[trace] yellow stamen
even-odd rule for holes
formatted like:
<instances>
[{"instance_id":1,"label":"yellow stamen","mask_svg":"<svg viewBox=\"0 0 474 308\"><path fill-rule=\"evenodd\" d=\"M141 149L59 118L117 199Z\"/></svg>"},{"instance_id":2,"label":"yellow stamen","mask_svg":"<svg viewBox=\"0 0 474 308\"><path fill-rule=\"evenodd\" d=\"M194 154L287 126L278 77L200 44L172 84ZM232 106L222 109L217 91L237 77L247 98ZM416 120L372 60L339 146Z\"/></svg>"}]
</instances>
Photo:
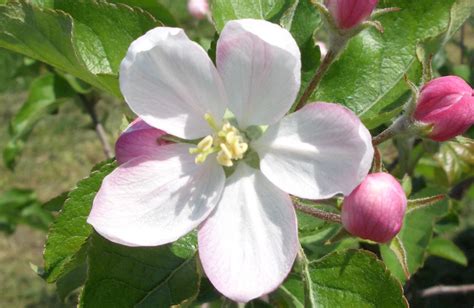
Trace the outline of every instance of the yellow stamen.
<instances>
[{"instance_id":1,"label":"yellow stamen","mask_svg":"<svg viewBox=\"0 0 474 308\"><path fill-rule=\"evenodd\" d=\"M204 138L198 143L196 148L192 148L188 151L192 154L196 154L195 162L198 164L202 163L206 160L207 156L218 151L216 158L219 164L227 167L233 166L233 160L238 160L243 158L245 153L248 149L248 145L243 137L237 128L233 126L228 122L224 122L220 129L219 127L214 119L210 114L206 114L204 119L208 122L210 126L215 132L214 136L209 135Z\"/></svg>"},{"instance_id":2,"label":"yellow stamen","mask_svg":"<svg viewBox=\"0 0 474 308\"><path fill-rule=\"evenodd\" d=\"M205 119L208 123L211 128L216 132L218 132L220 130L218 125L214 118L208 113L207 112L204 116Z\"/></svg>"}]
</instances>

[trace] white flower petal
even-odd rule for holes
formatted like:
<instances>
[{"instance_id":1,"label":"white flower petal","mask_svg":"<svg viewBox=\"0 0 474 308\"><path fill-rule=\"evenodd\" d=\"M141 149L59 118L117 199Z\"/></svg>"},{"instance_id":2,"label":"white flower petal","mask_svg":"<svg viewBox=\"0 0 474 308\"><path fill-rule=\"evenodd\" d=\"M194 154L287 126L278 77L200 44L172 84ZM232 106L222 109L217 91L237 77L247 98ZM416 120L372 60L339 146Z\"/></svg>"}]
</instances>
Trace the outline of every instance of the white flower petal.
<instances>
[{"instance_id":1,"label":"white flower petal","mask_svg":"<svg viewBox=\"0 0 474 308\"><path fill-rule=\"evenodd\" d=\"M194 164L194 157L188 153L189 146L180 143L161 146L154 156L140 156L120 166L105 178L99 191L94 200L93 206L88 221L95 229L99 233L111 241L129 246L154 246L172 242L194 229L211 213L220 198L225 182L225 177L222 167L210 158L202 165Z\"/></svg>"},{"instance_id":2,"label":"white flower petal","mask_svg":"<svg viewBox=\"0 0 474 308\"><path fill-rule=\"evenodd\" d=\"M150 125L173 135L187 139L195 139L207 135L211 130L204 119L204 113L210 113L217 119L221 119L226 109L225 89L214 65L202 47L190 40L182 30L177 28L160 27L151 30L133 42L130 47L120 69L120 84L121 90L130 108L146 122Z\"/></svg>"},{"instance_id":3,"label":"white flower petal","mask_svg":"<svg viewBox=\"0 0 474 308\"><path fill-rule=\"evenodd\" d=\"M298 250L297 226L295 213L290 197L267 180L261 172L241 163L233 175L227 179L226 185L220 201L214 212L201 226L198 233L199 254L205 273L215 287L227 297L239 302L245 302L271 292L281 284L291 269Z\"/></svg>"},{"instance_id":4,"label":"white flower petal","mask_svg":"<svg viewBox=\"0 0 474 308\"><path fill-rule=\"evenodd\" d=\"M276 24L261 20L244 19L244 20L231 21L226 24L217 43L217 67L226 88L229 101L229 108L235 115L241 128L245 128L250 125L273 124L283 117L293 103L300 88L300 73L301 67L300 52L295 41L289 32Z\"/></svg>"},{"instance_id":5,"label":"white flower petal","mask_svg":"<svg viewBox=\"0 0 474 308\"><path fill-rule=\"evenodd\" d=\"M299 197L311 199L322 199L331 197L338 193L349 194L363 179L370 169L373 157L373 149L370 133L351 110L336 104L324 103L315 103L307 105L297 112L286 117L279 123L269 128L262 137L254 142L251 146L259 153L261 171L277 186L289 193Z\"/></svg>"}]
</instances>

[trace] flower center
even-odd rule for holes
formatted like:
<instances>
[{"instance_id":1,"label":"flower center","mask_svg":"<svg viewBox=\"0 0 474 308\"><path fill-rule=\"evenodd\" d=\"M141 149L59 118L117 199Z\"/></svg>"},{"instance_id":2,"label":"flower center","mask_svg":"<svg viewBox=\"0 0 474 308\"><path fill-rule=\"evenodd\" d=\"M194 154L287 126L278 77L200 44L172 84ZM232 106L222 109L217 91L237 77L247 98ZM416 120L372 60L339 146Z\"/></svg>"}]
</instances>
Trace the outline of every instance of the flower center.
<instances>
[{"instance_id":1,"label":"flower center","mask_svg":"<svg viewBox=\"0 0 474 308\"><path fill-rule=\"evenodd\" d=\"M243 158L248 148L245 138L240 134L239 130L228 122L224 121L223 125L219 126L210 114L206 114L205 118L215 133L213 135L209 135L204 138L198 143L196 148L191 148L190 153L196 155L195 162L199 164L203 163L210 154L217 152L217 156L216 158L218 163L223 166L229 167L233 166L233 160L239 160Z\"/></svg>"}]
</instances>

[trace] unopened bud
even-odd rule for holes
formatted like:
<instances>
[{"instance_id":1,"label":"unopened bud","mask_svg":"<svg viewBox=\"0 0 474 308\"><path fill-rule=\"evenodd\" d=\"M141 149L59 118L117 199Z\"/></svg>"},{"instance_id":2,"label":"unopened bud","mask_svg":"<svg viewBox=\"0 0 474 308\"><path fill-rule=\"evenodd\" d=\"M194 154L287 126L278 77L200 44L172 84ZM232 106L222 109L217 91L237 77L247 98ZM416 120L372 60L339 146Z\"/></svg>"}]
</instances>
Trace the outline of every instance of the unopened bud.
<instances>
[{"instance_id":1,"label":"unopened bud","mask_svg":"<svg viewBox=\"0 0 474 308\"><path fill-rule=\"evenodd\" d=\"M415 120L424 124L432 125L432 130L426 134L431 139L437 141L445 141L462 134L474 124L474 93L472 88L461 78L454 76L447 76L435 79L424 85L421 91L415 111L414 116Z\"/></svg>"},{"instance_id":2,"label":"unopened bud","mask_svg":"<svg viewBox=\"0 0 474 308\"><path fill-rule=\"evenodd\" d=\"M344 199L342 210L342 222L346 230L352 234L362 238L374 241L380 243L385 243L389 241L398 234L403 224L403 220L407 205L407 199L402 187L394 177L387 173L374 173L368 175L364 180L349 196Z\"/></svg>"},{"instance_id":3,"label":"unopened bud","mask_svg":"<svg viewBox=\"0 0 474 308\"><path fill-rule=\"evenodd\" d=\"M325 0L325 4L334 19L334 20L339 28L344 30L353 28L357 26L368 18L376 7L378 0Z\"/></svg>"},{"instance_id":4,"label":"unopened bud","mask_svg":"<svg viewBox=\"0 0 474 308\"><path fill-rule=\"evenodd\" d=\"M191 15L195 18L199 20L204 19L207 15L209 12L209 5L207 0L189 0L188 3L188 10Z\"/></svg>"}]
</instances>

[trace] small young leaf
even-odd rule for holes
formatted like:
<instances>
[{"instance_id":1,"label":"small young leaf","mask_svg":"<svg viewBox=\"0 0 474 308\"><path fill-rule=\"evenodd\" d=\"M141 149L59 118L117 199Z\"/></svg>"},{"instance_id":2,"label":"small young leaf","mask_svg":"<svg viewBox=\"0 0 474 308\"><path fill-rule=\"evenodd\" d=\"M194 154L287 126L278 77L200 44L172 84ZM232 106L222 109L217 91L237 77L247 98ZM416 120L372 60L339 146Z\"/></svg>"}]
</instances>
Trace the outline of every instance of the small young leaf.
<instances>
[{"instance_id":1,"label":"small young leaf","mask_svg":"<svg viewBox=\"0 0 474 308\"><path fill-rule=\"evenodd\" d=\"M402 242L399 238L398 236L392 240L388 246L389 246L390 250L394 253L398 260L402 268L405 275L406 279L410 279L410 273L408 267L407 257L405 248Z\"/></svg>"},{"instance_id":2,"label":"small young leaf","mask_svg":"<svg viewBox=\"0 0 474 308\"><path fill-rule=\"evenodd\" d=\"M439 153L435 157L435 159L439 164L446 174L447 177L450 184L455 183L460 180L463 174L468 172L473 169L474 161L474 141L467 138L461 138L444 143L441 145Z\"/></svg>"},{"instance_id":3,"label":"small young leaf","mask_svg":"<svg viewBox=\"0 0 474 308\"><path fill-rule=\"evenodd\" d=\"M44 278L49 282L54 282L84 262L85 257L87 250L87 241L92 232L92 227L85 222L92 206L92 202L101 184L104 177L114 170L116 166L115 163L109 163L104 165L98 170L92 172L89 177L80 181L75 188L69 193L68 198L65 202L62 210L50 229L46 243L44 252L45 272Z\"/></svg>"},{"instance_id":4,"label":"small young leaf","mask_svg":"<svg viewBox=\"0 0 474 308\"><path fill-rule=\"evenodd\" d=\"M468 261L466 256L462 250L454 243L450 240L438 237L433 239L428 246L428 253L431 255L443 258L454 262L464 266L468 266Z\"/></svg>"},{"instance_id":5,"label":"small young leaf","mask_svg":"<svg viewBox=\"0 0 474 308\"><path fill-rule=\"evenodd\" d=\"M429 197L424 198L412 199L408 200L407 211L407 213L427 207L435 205L446 198L446 195L442 194L444 195L437 195Z\"/></svg>"}]
</instances>

